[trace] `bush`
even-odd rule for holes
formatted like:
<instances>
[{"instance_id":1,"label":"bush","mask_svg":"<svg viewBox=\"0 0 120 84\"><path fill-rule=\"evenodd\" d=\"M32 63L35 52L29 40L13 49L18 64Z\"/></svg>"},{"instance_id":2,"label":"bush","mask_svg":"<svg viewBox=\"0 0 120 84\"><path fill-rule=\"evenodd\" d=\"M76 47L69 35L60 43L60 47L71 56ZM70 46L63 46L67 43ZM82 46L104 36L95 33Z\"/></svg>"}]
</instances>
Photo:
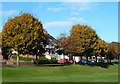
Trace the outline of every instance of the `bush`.
<instances>
[{"instance_id":1,"label":"bush","mask_svg":"<svg viewBox=\"0 0 120 84\"><path fill-rule=\"evenodd\" d=\"M33 58L21 57L19 55L19 60L26 61L31 61L35 58ZM17 59L17 56L15 55L12 56L13 59Z\"/></svg>"},{"instance_id":2,"label":"bush","mask_svg":"<svg viewBox=\"0 0 120 84\"><path fill-rule=\"evenodd\" d=\"M12 57L13 59L17 59L17 56L13 55Z\"/></svg>"},{"instance_id":3,"label":"bush","mask_svg":"<svg viewBox=\"0 0 120 84\"><path fill-rule=\"evenodd\" d=\"M38 64L57 64L59 62L57 60L53 59L49 59L42 57L41 57L37 60L38 62ZM34 58L34 64L36 64L36 60Z\"/></svg>"},{"instance_id":4,"label":"bush","mask_svg":"<svg viewBox=\"0 0 120 84\"><path fill-rule=\"evenodd\" d=\"M52 64L54 64L58 63L58 60L53 59L51 60L50 60Z\"/></svg>"}]
</instances>

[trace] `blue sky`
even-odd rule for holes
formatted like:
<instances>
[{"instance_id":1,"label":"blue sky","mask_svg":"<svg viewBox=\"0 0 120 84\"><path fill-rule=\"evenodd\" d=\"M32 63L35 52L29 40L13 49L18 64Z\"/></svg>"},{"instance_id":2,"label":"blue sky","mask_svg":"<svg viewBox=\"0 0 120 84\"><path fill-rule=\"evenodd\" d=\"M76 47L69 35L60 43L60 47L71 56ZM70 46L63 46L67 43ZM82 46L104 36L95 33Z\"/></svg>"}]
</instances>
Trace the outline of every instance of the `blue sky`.
<instances>
[{"instance_id":1,"label":"blue sky","mask_svg":"<svg viewBox=\"0 0 120 84\"><path fill-rule=\"evenodd\" d=\"M20 15L21 10L23 12L31 13L32 14L42 22L44 29L46 29L50 35L51 33L51 35L56 38L58 37L60 33L66 33L68 34L72 27L72 25L79 24L84 25L88 25L92 27L95 30L99 37L107 42L118 41L118 2L76 2L78 3L72 2L2 2L2 9L0 12L1 15L2 13L2 22L0 22L1 27L0 29L0 33L2 30L2 26L6 23L8 19L18 15Z\"/></svg>"}]
</instances>

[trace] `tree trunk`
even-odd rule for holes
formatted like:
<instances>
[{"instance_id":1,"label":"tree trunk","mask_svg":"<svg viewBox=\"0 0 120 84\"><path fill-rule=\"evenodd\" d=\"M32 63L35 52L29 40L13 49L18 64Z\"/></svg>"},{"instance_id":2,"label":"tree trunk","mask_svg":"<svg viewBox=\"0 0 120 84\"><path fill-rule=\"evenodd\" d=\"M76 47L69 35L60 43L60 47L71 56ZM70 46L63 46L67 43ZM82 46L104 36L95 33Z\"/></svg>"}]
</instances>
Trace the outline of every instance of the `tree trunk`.
<instances>
[{"instance_id":1,"label":"tree trunk","mask_svg":"<svg viewBox=\"0 0 120 84\"><path fill-rule=\"evenodd\" d=\"M87 65L88 63L88 57L85 52L85 56L87 59Z\"/></svg>"},{"instance_id":2,"label":"tree trunk","mask_svg":"<svg viewBox=\"0 0 120 84\"><path fill-rule=\"evenodd\" d=\"M97 56L95 56L96 58L96 64L97 62Z\"/></svg>"},{"instance_id":3,"label":"tree trunk","mask_svg":"<svg viewBox=\"0 0 120 84\"><path fill-rule=\"evenodd\" d=\"M108 55L107 56L107 64L109 62Z\"/></svg>"},{"instance_id":4,"label":"tree trunk","mask_svg":"<svg viewBox=\"0 0 120 84\"><path fill-rule=\"evenodd\" d=\"M81 55L80 64L82 64L82 57Z\"/></svg>"},{"instance_id":5,"label":"tree trunk","mask_svg":"<svg viewBox=\"0 0 120 84\"><path fill-rule=\"evenodd\" d=\"M119 54L118 56L118 61L119 59Z\"/></svg>"},{"instance_id":6,"label":"tree trunk","mask_svg":"<svg viewBox=\"0 0 120 84\"><path fill-rule=\"evenodd\" d=\"M38 65L37 56L36 54L36 67Z\"/></svg>"},{"instance_id":7,"label":"tree trunk","mask_svg":"<svg viewBox=\"0 0 120 84\"><path fill-rule=\"evenodd\" d=\"M87 57L87 65L88 63L88 55Z\"/></svg>"},{"instance_id":8,"label":"tree trunk","mask_svg":"<svg viewBox=\"0 0 120 84\"><path fill-rule=\"evenodd\" d=\"M111 55L110 57L110 64L111 62Z\"/></svg>"}]
</instances>

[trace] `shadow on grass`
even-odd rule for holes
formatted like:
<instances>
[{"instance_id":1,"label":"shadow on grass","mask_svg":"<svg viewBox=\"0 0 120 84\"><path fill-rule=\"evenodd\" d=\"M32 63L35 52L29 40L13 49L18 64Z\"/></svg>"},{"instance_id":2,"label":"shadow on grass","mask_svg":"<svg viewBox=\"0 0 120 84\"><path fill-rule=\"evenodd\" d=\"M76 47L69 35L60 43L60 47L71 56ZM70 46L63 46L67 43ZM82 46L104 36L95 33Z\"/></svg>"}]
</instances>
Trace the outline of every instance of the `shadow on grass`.
<instances>
[{"instance_id":1,"label":"shadow on grass","mask_svg":"<svg viewBox=\"0 0 120 84\"><path fill-rule=\"evenodd\" d=\"M111 63L98 63L86 64L81 64L82 65L87 65L92 67L96 66L104 68L108 68L110 65L119 64L119 62L113 62ZM74 65L72 64L40 64L42 65L38 65L38 67L46 67L44 66L50 67L54 67L61 66L65 66ZM76 64L76 65L80 65L80 64Z\"/></svg>"},{"instance_id":2,"label":"shadow on grass","mask_svg":"<svg viewBox=\"0 0 120 84\"><path fill-rule=\"evenodd\" d=\"M86 64L92 67L96 66L104 68L108 68L110 65L119 64L119 62L116 62L112 63L98 63L90 64Z\"/></svg>"}]
</instances>

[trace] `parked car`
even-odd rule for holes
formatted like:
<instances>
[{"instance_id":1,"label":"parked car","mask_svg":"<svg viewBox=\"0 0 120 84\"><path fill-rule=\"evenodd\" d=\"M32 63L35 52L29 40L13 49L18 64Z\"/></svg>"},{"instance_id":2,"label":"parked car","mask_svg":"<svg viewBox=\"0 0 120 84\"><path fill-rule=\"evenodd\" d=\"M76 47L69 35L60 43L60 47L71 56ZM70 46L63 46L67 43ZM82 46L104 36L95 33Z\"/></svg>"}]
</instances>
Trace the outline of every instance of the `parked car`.
<instances>
[{"instance_id":1,"label":"parked car","mask_svg":"<svg viewBox=\"0 0 120 84\"><path fill-rule=\"evenodd\" d=\"M70 62L71 64L74 63L74 60L69 60L69 64Z\"/></svg>"},{"instance_id":2,"label":"parked car","mask_svg":"<svg viewBox=\"0 0 120 84\"><path fill-rule=\"evenodd\" d=\"M68 59L60 59L60 62L63 63L68 63L69 62Z\"/></svg>"},{"instance_id":3,"label":"parked car","mask_svg":"<svg viewBox=\"0 0 120 84\"><path fill-rule=\"evenodd\" d=\"M87 63L87 60L84 60L83 63ZM88 63L90 63L90 60L88 60Z\"/></svg>"},{"instance_id":4,"label":"parked car","mask_svg":"<svg viewBox=\"0 0 120 84\"><path fill-rule=\"evenodd\" d=\"M96 60L91 60L91 63L96 63Z\"/></svg>"}]
</instances>

